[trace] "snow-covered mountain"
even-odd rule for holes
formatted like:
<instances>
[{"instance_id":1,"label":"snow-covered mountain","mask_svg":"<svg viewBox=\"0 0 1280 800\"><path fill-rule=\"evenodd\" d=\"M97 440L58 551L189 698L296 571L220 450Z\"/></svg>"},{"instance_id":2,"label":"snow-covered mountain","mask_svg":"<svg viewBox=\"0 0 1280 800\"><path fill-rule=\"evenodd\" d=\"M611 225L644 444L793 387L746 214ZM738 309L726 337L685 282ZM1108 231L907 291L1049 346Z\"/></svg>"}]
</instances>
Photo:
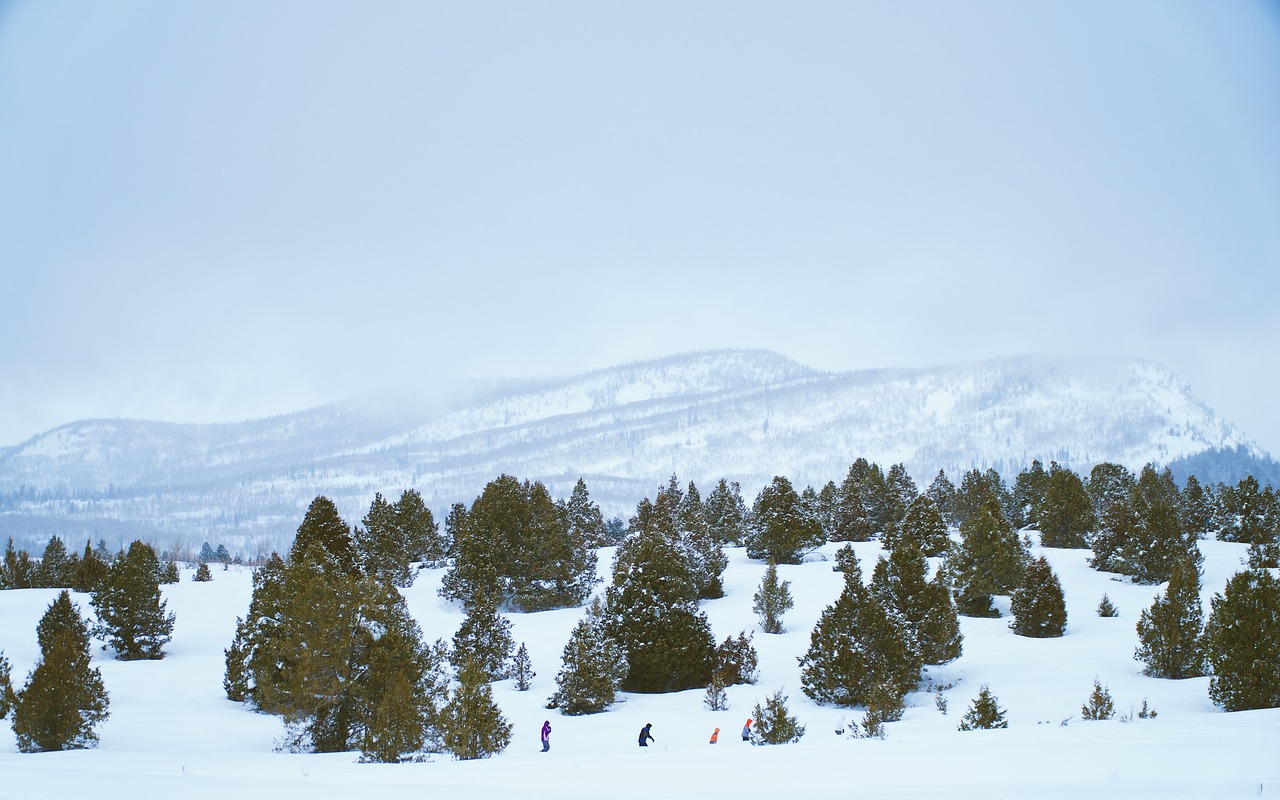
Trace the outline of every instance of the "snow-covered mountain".
<instances>
[{"instance_id":1,"label":"snow-covered mountain","mask_svg":"<svg viewBox=\"0 0 1280 800\"><path fill-rule=\"evenodd\" d=\"M747 501L775 475L786 475L799 485L839 481L859 456L887 465L901 461L923 486L942 468L955 479L970 466L995 467L1010 479L1033 459L1055 460L1082 471L1103 460L1136 468L1226 447L1263 455L1239 430L1213 413L1171 371L1148 361L1022 357L932 368L826 373L765 351L716 351L614 367L568 378L471 386L448 402L420 403L410 398L366 398L278 417L235 424L184 425L120 420L89 420L64 425L0 453L0 534L40 544L53 532L74 541L90 536L113 542L139 537L219 542L247 551L288 541L310 499L325 493L352 522L361 518L376 491L393 496L413 487L439 512L454 502L471 502L488 481L502 473L544 481L556 496L567 496L580 475L608 515L626 515L673 473L706 489L721 477L740 482Z\"/></svg>"}]
</instances>

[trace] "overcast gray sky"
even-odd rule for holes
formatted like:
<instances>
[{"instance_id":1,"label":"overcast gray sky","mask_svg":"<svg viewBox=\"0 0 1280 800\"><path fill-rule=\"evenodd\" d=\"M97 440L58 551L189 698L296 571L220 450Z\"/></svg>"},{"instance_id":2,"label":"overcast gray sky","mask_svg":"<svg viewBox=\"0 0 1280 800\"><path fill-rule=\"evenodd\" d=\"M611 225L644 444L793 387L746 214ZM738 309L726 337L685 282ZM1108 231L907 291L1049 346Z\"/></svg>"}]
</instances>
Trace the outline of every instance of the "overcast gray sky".
<instances>
[{"instance_id":1,"label":"overcast gray sky","mask_svg":"<svg viewBox=\"0 0 1280 800\"><path fill-rule=\"evenodd\" d=\"M0 444L13 444L60 423L101 415L204 422L280 413L385 385L447 386L461 377L563 374L695 349L763 346L824 369L928 365L1028 352L1142 355L1175 369L1199 396L1274 454L1280 454L1280 10L1274 2L654 2L510 3L132 2L0 3Z\"/></svg>"}]
</instances>

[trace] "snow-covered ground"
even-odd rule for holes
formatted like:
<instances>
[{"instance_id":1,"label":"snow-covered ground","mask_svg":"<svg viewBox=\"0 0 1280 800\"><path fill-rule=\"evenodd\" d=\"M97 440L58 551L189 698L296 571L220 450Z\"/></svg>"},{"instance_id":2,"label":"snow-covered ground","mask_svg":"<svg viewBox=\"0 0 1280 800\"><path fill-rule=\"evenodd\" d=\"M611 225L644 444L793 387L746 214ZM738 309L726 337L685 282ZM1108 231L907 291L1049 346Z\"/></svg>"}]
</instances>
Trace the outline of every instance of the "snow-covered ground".
<instances>
[{"instance_id":1,"label":"snow-covered ground","mask_svg":"<svg viewBox=\"0 0 1280 800\"><path fill-rule=\"evenodd\" d=\"M18 753L9 723L0 723L0 798L249 798L456 797L479 798L722 797L857 798L1280 798L1280 709L1226 714L1211 704L1205 678L1175 681L1146 678L1133 658L1136 617L1162 587L1138 587L1087 568L1085 551L1044 550L1064 587L1070 620L1066 637L1038 641L1014 636L1003 620L962 619L964 657L930 670L901 721L889 724L885 740L852 739L846 734L862 713L817 706L802 695L797 663L820 611L838 595L842 576L822 561L778 568L796 598L782 635L754 634L760 657L760 683L729 688L730 711L707 711L701 690L668 695L627 695L606 714L570 718L544 709L577 609L512 616L516 641L526 643L537 674L530 692L517 692L508 680L495 685L495 697L515 729L510 749L492 759L460 763L438 755L421 764L357 764L358 754L295 755L273 752L280 722L225 699L222 690L223 652L249 602L250 572L215 569L213 583L193 583L190 570L164 593L178 620L166 659L156 662L119 662L95 650L112 705L96 750L28 755ZM12 662L15 682L22 683L39 655L34 628L55 590L0 591L0 645ZM756 627L750 605L765 567L732 548L724 598L703 604L718 640ZM754 705L781 688L807 733L797 744L752 748L737 735ZM426 572L405 595L428 637L451 637L463 617L436 595L441 571ZM955 727L984 682L1008 712L1009 729L961 733ZM1205 541L1204 605L1242 565L1244 546ZM1145 699L1159 717L1086 723L1079 714L1096 677L1110 688L1118 714L1133 715ZM856 545L867 577L879 552L878 543ZM1118 618L1100 619L1094 610L1106 592L1121 612ZM541 754L538 733L544 718L553 724L551 751ZM651 722L656 740L647 750L636 747L638 730ZM75 596L83 614L91 613L87 595ZM604 550L599 563L607 575L612 550ZM707 743L714 727L722 729L718 745ZM942 713L931 684L947 699Z\"/></svg>"}]
</instances>

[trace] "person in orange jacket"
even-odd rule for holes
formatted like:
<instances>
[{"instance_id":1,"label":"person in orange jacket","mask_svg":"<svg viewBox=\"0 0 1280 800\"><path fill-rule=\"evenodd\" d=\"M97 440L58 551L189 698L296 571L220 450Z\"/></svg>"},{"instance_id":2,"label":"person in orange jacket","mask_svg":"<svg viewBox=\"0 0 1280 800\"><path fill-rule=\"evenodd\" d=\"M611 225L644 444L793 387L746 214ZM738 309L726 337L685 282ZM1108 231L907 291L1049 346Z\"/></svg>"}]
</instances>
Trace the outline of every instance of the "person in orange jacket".
<instances>
[{"instance_id":1,"label":"person in orange jacket","mask_svg":"<svg viewBox=\"0 0 1280 800\"><path fill-rule=\"evenodd\" d=\"M720 730L717 726L713 732L710 739L710 744L716 744L718 740L718 737Z\"/></svg>"},{"instance_id":2,"label":"person in orange jacket","mask_svg":"<svg viewBox=\"0 0 1280 800\"><path fill-rule=\"evenodd\" d=\"M750 742L751 738L751 727L753 720L748 718L742 730L742 740L745 742Z\"/></svg>"}]
</instances>

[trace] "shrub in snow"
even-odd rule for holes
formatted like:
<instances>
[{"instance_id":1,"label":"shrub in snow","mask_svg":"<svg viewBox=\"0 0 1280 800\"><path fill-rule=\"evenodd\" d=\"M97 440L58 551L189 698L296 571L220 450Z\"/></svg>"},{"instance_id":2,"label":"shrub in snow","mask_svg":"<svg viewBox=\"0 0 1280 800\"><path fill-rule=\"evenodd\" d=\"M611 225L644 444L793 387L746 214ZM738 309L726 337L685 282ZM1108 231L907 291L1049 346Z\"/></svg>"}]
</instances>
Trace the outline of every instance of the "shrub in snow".
<instances>
[{"instance_id":1,"label":"shrub in snow","mask_svg":"<svg viewBox=\"0 0 1280 800\"><path fill-rule=\"evenodd\" d=\"M789 715L786 703L788 698L780 689L767 699L763 707L757 703L753 711L753 718L756 723L753 735L759 744L781 744L798 742L805 732L805 727L798 724L796 717Z\"/></svg>"},{"instance_id":2,"label":"shrub in snow","mask_svg":"<svg viewBox=\"0 0 1280 800\"><path fill-rule=\"evenodd\" d=\"M926 494L913 498L907 505L900 525L887 527L884 531L881 539L883 547L890 551L896 549L901 542L910 542L927 556L940 556L945 554L950 544L945 523L935 501Z\"/></svg>"},{"instance_id":3,"label":"shrub in snow","mask_svg":"<svg viewBox=\"0 0 1280 800\"><path fill-rule=\"evenodd\" d=\"M1114 605L1107 594L1104 594L1097 608L1098 617L1109 618L1118 617L1118 610Z\"/></svg>"},{"instance_id":4,"label":"shrub in snow","mask_svg":"<svg viewBox=\"0 0 1280 800\"><path fill-rule=\"evenodd\" d=\"M462 666L458 686L440 713L441 738L444 748L458 760L487 758L504 750L510 744L512 727L502 715L494 700L486 671L476 663L470 662Z\"/></svg>"},{"instance_id":5,"label":"shrub in snow","mask_svg":"<svg viewBox=\"0 0 1280 800\"><path fill-rule=\"evenodd\" d=\"M51 604L38 624L37 634L41 655L23 690L15 695L0 687L12 701L13 731L21 752L37 752L87 748L95 746L99 738L95 728L108 718L109 699L98 669L90 667L91 658L88 625L81 617L65 589Z\"/></svg>"},{"instance_id":6,"label":"shrub in snow","mask_svg":"<svg viewBox=\"0 0 1280 800\"><path fill-rule=\"evenodd\" d=\"M537 675L533 670L526 646L522 641L512 661L511 674L517 691L526 691L530 688L532 678Z\"/></svg>"},{"instance_id":7,"label":"shrub in snow","mask_svg":"<svg viewBox=\"0 0 1280 800\"><path fill-rule=\"evenodd\" d=\"M753 643L753 634L749 635L742 630L737 637L728 637L714 650L715 665L713 673L713 681L717 679L722 686L745 684L754 684L758 679L758 655Z\"/></svg>"},{"instance_id":8,"label":"shrub in snow","mask_svg":"<svg viewBox=\"0 0 1280 800\"><path fill-rule=\"evenodd\" d=\"M1067 617L1061 584L1044 557L1040 556L1029 564L1024 574L1023 584L1012 594L1011 611L1013 619L1010 628L1019 635L1036 638L1060 637L1064 634Z\"/></svg>"},{"instance_id":9,"label":"shrub in snow","mask_svg":"<svg viewBox=\"0 0 1280 800\"><path fill-rule=\"evenodd\" d=\"M1280 707L1280 581L1268 570L1249 570L1235 574L1228 582L1224 594L1216 594L1211 600L1211 610L1205 633L1206 650L1213 675L1209 687L1209 694L1214 703L1229 711Z\"/></svg>"},{"instance_id":10,"label":"shrub in snow","mask_svg":"<svg viewBox=\"0 0 1280 800\"><path fill-rule=\"evenodd\" d=\"M1179 679L1204 675L1204 654L1202 638L1203 614L1201 603L1199 570L1194 560L1187 560L1174 569L1166 593L1157 596L1151 607L1141 613L1137 626L1139 644L1135 652L1135 658L1144 664L1143 674L1155 677Z\"/></svg>"},{"instance_id":11,"label":"shrub in snow","mask_svg":"<svg viewBox=\"0 0 1280 800\"><path fill-rule=\"evenodd\" d=\"M5 719L13 708L16 699L12 688L11 665L1 649L0 651L0 720Z\"/></svg>"},{"instance_id":12,"label":"shrub in snow","mask_svg":"<svg viewBox=\"0 0 1280 800\"><path fill-rule=\"evenodd\" d=\"M1106 720L1114 717L1114 704L1108 689L1095 679L1092 693L1082 707L1081 712L1082 718L1088 720Z\"/></svg>"},{"instance_id":13,"label":"shrub in snow","mask_svg":"<svg viewBox=\"0 0 1280 800\"><path fill-rule=\"evenodd\" d=\"M578 623L563 651L562 667L556 678L557 690L547 703L547 708L557 708L567 715L581 715L601 712L613 703L628 667L619 646L605 634L597 615L601 609L594 603L586 618Z\"/></svg>"},{"instance_id":14,"label":"shrub in snow","mask_svg":"<svg viewBox=\"0 0 1280 800\"><path fill-rule=\"evenodd\" d=\"M713 674L712 681L707 687L703 702L710 711L720 711L727 710L729 706L726 688L723 683L721 683L718 675Z\"/></svg>"},{"instance_id":15,"label":"shrub in snow","mask_svg":"<svg viewBox=\"0 0 1280 800\"><path fill-rule=\"evenodd\" d=\"M197 568L193 576L192 580L198 582L207 582L212 581L212 575L207 563L201 562Z\"/></svg>"},{"instance_id":16,"label":"shrub in snow","mask_svg":"<svg viewBox=\"0 0 1280 800\"><path fill-rule=\"evenodd\" d=\"M1006 712L999 707L997 698L991 694L988 685L982 684L978 695L971 704L957 730L964 731L986 729L1007 728Z\"/></svg>"},{"instance_id":17,"label":"shrub in snow","mask_svg":"<svg viewBox=\"0 0 1280 800\"><path fill-rule=\"evenodd\" d=\"M485 594L473 596L466 616L453 638L453 649L449 660L459 671L464 663L471 662L484 673L488 681L502 680L511 674L511 660L516 647L511 633L512 625L510 620L498 613L496 606Z\"/></svg>"}]
</instances>

